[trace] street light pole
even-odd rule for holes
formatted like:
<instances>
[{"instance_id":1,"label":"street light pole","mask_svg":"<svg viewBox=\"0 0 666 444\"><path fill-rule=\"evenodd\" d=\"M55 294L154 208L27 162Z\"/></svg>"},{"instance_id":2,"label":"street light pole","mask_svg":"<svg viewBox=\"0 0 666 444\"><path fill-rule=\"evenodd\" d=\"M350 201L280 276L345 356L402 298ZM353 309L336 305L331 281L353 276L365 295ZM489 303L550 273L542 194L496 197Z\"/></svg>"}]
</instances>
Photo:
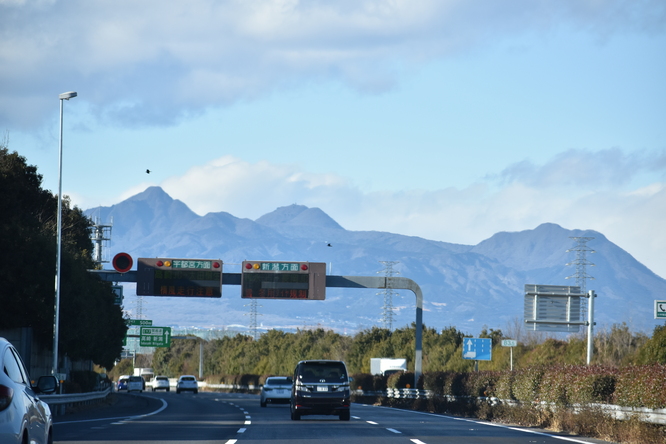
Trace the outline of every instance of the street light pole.
<instances>
[{"instance_id":1,"label":"street light pole","mask_svg":"<svg viewBox=\"0 0 666 444\"><path fill-rule=\"evenodd\" d=\"M63 130L63 101L77 96L77 92L72 91L59 94L60 106L60 126L59 149L59 173L58 196L57 221L57 259L56 266L55 289L54 322L53 362L52 374L55 375L58 371L58 352L59 330L60 287L62 244L62 152Z\"/></svg>"}]
</instances>

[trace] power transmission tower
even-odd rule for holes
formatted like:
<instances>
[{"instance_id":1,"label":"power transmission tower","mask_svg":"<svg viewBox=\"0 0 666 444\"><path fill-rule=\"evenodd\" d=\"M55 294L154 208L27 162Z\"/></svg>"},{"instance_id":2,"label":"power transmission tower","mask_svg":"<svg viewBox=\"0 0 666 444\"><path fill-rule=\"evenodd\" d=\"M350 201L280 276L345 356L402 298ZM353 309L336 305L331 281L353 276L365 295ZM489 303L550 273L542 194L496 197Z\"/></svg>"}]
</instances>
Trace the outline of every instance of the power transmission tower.
<instances>
[{"instance_id":1,"label":"power transmission tower","mask_svg":"<svg viewBox=\"0 0 666 444\"><path fill-rule=\"evenodd\" d=\"M596 265L587 260L587 253L596 253L586 245L590 241L595 237L569 237L575 241L575 245L574 248L568 249L567 252L575 252L576 256L575 260L566 264L567 266L575 264L576 270L575 274L565 278L567 279L576 278L576 286L580 287L580 292L584 294L587 293L586 286L586 280L595 278L587 274L587 267ZM586 299L581 298L581 316L584 318L586 311L587 313Z\"/></svg>"},{"instance_id":2,"label":"power transmission tower","mask_svg":"<svg viewBox=\"0 0 666 444\"><path fill-rule=\"evenodd\" d=\"M252 299L250 303L244 306L250 306L250 313L244 314L250 316L250 322L249 329L255 341L258 339L258 330L257 317L262 315L258 313L257 308L261 306L258 304L256 299Z\"/></svg>"},{"instance_id":3,"label":"power transmission tower","mask_svg":"<svg viewBox=\"0 0 666 444\"><path fill-rule=\"evenodd\" d=\"M392 288L390 280L385 290L381 293L377 293L378 295L383 294L384 298L384 302L382 308L382 315L381 320L383 328L390 330L392 330L393 326L394 317L393 296L397 294ZM387 278L400 273L392 269L394 265L400 263L397 261L379 261L385 268L377 273L383 273Z\"/></svg>"}]
</instances>

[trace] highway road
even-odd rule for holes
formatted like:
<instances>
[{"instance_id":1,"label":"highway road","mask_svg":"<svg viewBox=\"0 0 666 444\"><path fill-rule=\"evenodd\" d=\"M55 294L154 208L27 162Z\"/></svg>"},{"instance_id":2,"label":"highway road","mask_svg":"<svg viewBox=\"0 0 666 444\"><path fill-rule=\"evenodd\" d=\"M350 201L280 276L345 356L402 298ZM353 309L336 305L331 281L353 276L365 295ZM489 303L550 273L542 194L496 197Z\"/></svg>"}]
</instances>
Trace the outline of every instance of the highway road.
<instances>
[{"instance_id":1,"label":"highway road","mask_svg":"<svg viewBox=\"0 0 666 444\"><path fill-rule=\"evenodd\" d=\"M191 393L153 392L138 394L117 393L114 404L56 417L54 431L56 444L82 443L125 444L189 443L202 444L276 444L299 443L338 444L342 443L363 444L538 444L600 443L604 441L568 436L559 436L540 430L507 427L485 422L403 410L357 404L352 404L352 419L344 422L333 416L305 416L299 421L291 421L288 405L271 405L261 409L257 395L200 392L196 395Z\"/></svg>"}]
</instances>

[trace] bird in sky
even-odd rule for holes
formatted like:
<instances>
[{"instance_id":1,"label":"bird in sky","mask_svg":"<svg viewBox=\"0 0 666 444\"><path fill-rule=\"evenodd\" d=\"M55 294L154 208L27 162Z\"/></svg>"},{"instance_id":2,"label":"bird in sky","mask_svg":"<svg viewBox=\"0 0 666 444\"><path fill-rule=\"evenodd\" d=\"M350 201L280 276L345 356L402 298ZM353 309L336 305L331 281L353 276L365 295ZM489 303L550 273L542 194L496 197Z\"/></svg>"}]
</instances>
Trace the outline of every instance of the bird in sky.
<instances>
[{"instance_id":1,"label":"bird in sky","mask_svg":"<svg viewBox=\"0 0 666 444\"><path fill-rule=\"evenodd\" d=\"M149 174L152 172L148 169L146 169L146 173Z\"/></svg>"}]
</instances>

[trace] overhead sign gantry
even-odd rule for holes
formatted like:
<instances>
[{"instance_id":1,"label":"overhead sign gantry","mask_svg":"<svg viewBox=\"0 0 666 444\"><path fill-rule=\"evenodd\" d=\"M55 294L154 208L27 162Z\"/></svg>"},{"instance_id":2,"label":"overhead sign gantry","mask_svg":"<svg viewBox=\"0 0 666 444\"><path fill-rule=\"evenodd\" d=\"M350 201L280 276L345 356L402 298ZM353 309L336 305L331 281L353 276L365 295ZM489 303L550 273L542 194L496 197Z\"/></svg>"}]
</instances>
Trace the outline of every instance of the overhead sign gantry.
<instances>
[{"instance_id":1,"label":"overhead sign gantry","mask_svg":"<svg viewBox=\"0 0 666 444\"><path fill-rule=\"evenodd\" d=\"M325 263L270 261L243 261L243 273L222 273L222 260L198 260L210 262L210 269L205 266L202 271L213 271L220 274L209 279L195 279L192 275L166 275L155 271L169 268L174 271L197 271L188 264L185 268L181 262L174 265L174 261L196 261L191 259L145 259L139 258L137 271L128 271L124 272L104 270L88 270L104 281L117 282L137 282L137 295L212 297L221 297L221 286L223 280L225 285L244 285L242 292L251 290L253 295L256 288L279 290L284 297L271 299L310 299L323 300L325 296L325 288L369 288L378 289L409 290L413 292L416 298L414 379L415 388L422 373L422 330L423 296L420 288L417 283L410 279L402 277L352 276L326 276ZM183 294L153 294L157 288L162 293L163 285L176 284L178 280L177 276L184 282L196 282L195 290L164 291L168 293L181 293ZM263 263L265 267L275 266L279 268L286 267L291 268L292 264L307 265L307 269L291 270L261 270ZM307 279L307 298L291 297L291 293L286 293L287 289L296 291L303 290ZM215 287L210 289L210 296L196 294L200 286L210 286ZM260 274L271 274L270 279ZM144 289L140 295L139 289L143 284ZM250 263L252 270L245 267ZM254 268L255 264L259 264L258 268Z\"/></svg>"}]
</instances>

